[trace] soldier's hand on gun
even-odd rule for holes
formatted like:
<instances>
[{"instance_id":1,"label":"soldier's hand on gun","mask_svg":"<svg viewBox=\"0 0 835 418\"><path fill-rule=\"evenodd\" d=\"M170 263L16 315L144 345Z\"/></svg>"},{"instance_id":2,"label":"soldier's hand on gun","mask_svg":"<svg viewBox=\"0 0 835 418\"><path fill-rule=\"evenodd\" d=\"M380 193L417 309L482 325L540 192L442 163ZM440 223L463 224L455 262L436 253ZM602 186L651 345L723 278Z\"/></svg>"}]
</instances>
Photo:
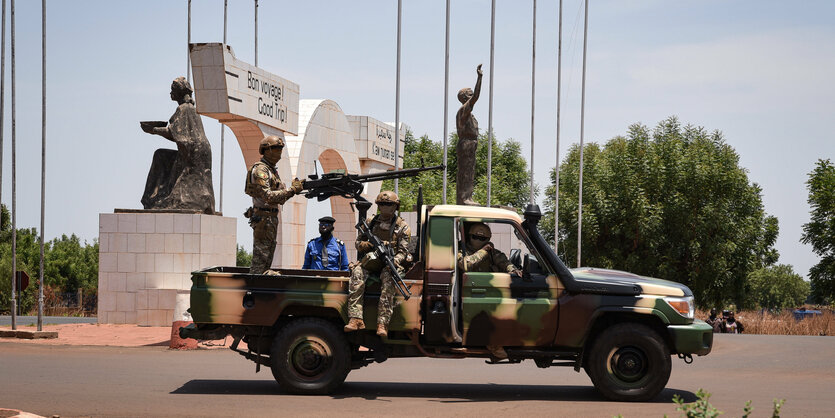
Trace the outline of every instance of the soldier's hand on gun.
<instances>
[{"instance_id":1,"label":"soldier's hand on gun","mask_svg":"<svg viewBox=\"0 0 835 418\"><path fill-rule=\"evenodd\" d=\"M295 194L299 194L303 189L303 181L298 179L299 178L294 178L291 184L291 189Z\"/></svg>"}]
</instances>

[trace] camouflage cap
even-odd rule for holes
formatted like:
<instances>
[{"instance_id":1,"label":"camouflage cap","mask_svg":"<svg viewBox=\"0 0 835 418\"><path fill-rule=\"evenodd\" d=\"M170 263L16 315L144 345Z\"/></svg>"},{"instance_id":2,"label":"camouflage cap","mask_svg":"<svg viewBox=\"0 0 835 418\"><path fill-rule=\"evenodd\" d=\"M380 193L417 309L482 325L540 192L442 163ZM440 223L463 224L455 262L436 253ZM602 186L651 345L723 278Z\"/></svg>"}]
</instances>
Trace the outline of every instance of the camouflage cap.
<instances>
[{"instance_id":1,"label":"camouflage cap","mask_svg":"<svg viewBox=\"0 0 835 418\"><path fill-rule=\"evenodd\" d=\"M260 141L259 148L259 152L262 156L264 154L266 149L277 146L283 148L285 145L284 139L278 136L272 135L267 136Z\"/></svg>"}]
</instances>

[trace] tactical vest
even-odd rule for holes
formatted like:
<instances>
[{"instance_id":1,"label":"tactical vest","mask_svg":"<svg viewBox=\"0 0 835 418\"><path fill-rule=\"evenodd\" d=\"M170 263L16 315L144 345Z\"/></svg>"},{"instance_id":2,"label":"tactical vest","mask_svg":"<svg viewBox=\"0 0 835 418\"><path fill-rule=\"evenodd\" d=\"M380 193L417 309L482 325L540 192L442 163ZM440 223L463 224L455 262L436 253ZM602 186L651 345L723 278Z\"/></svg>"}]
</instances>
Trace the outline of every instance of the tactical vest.
<instances>
[{"instance_id":1,"label":"tactical vest","mask_svg":"<svg viewBox=\"0 0 835 418\"><path fill-rule=\"evenodd\" d=\"M252 179L254 169L259 165L262 165L268 169L271 174L275 177L278 183L280 183L280 179L275 168L270 166L262 161L259 161L252 165L248 171L245 181L245 193L248 195L252 196L252 195L258 186Z\"/></svg>"}]
</instances>

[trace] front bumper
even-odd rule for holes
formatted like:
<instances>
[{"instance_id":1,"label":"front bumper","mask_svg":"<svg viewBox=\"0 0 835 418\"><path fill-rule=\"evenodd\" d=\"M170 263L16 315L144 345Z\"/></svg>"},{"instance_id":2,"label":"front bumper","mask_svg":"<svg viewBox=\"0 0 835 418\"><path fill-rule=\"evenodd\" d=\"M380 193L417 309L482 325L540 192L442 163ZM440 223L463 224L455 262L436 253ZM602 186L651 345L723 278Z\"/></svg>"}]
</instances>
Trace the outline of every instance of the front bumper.
<instances>
[{"instance_id":1,"label":"front bumper","mask_svg":"<svg viewBox=\"0 0 835 418\"><path fill-rule=\"evenodd\" d=\"M673 342L673 349L676 354L693 354L701 356L707 355L712 350L713 336L713 331L712 327L701 320L696 319L692 324L686 325L668 325L667 327Z\"/></svg>"}]
</instances>

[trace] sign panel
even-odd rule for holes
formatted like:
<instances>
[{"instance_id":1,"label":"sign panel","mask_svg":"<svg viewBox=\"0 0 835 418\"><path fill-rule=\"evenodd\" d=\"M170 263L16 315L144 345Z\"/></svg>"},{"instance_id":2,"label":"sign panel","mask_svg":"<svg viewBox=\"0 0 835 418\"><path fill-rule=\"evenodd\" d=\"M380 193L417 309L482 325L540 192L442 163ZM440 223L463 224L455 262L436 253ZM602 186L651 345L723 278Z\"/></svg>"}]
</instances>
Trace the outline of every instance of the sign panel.
<instances>
[{"instance_id":1,"label":"sign panel","mask_svg":"<svg viewBox=\"0 0 835 418\"><path fill-rule=\"evenodd\" d=\"M299 86L295 83L239 60L235 58L232 48L219 43L190 44L196 104L198 113L224 121L246 119L270 126L286 133L294 135L298 135Z\"/></svg>"},{"instance_id":2,"label":"sign panel","mask_svg":"<svg viewBox=\"0 0 835 418\"><path fill-rule=\"evenodd\" d=\"M347 116L350 125L357 144L357 153L360 158L372 160L387 164L393 167L395 164L395 142L399 142L399 161L398 168L402 168L406 128L405 124L401 124L400 135L400 141L395 141L395 130L392 124L384 123L370 117L364 116Z\"/></svg>"},{"instance_id":3,"label":"sign panel","mask_svg":"<svg viewBox=\"0 0 835 418\"><path fill-rule=\"evenodd\" d=\"M16 288L18 292L22 292L28 287L29 283L29 278L28 274L24 271L16 271L15 277L16 283Z\"/></svg>"}]
</instances>

